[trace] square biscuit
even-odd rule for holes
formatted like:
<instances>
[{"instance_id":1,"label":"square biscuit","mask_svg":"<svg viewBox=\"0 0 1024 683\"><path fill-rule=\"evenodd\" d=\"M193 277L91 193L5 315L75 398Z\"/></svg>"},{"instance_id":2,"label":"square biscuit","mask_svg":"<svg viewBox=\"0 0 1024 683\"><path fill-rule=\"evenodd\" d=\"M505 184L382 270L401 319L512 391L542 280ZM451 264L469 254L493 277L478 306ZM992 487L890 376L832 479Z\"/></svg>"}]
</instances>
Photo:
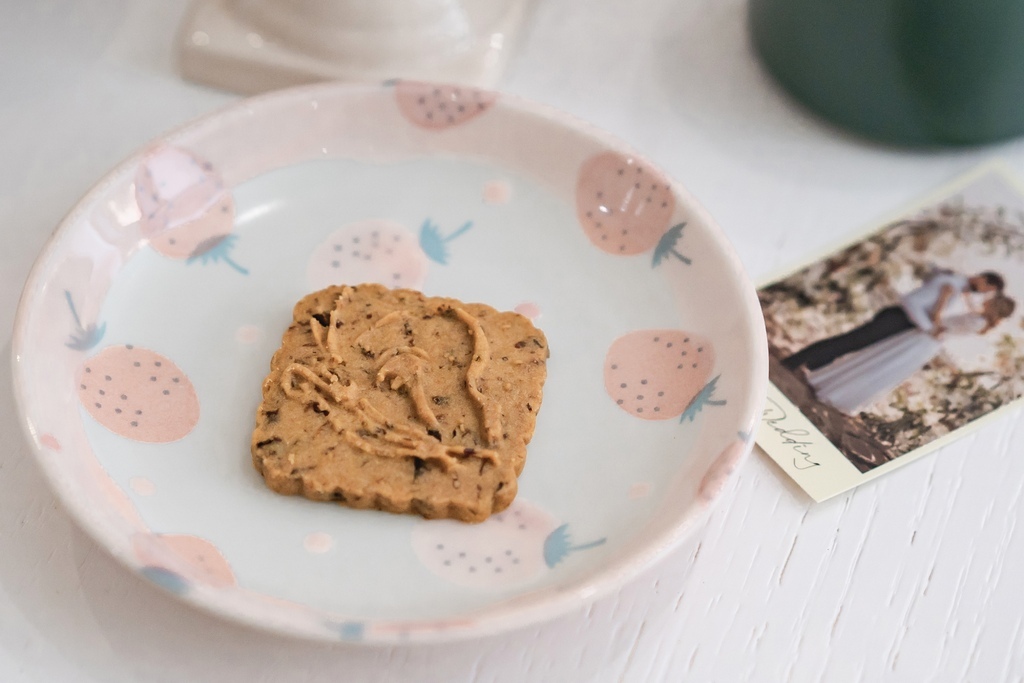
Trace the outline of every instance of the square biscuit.
<instances>
[{"instance_id":1,"label":"square biscuit","mask_svg":"<svg viewBox=\"0 0 1024 683\"><path fill-rule=\"evenodd\" d=\"M335 501L351 507L477 522L507 507L514 498L541 402L548 352L546 337L522 315L448 298L428 298L419 292L366 284L355 286L333 286L300 299L263 385L252 441L252 461L271 490L316 500Z\"/></svg>"}]
</instances>

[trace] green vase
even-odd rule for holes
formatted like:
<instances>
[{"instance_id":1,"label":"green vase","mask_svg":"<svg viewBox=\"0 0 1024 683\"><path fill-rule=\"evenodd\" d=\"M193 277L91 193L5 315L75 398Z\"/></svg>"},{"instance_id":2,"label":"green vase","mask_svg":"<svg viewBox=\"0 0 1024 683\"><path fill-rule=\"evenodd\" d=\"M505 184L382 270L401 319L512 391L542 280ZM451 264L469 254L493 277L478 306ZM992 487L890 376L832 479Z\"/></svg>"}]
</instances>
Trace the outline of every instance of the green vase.
<instances>
[{"instance_id":1,"label":"green vase","mask_svg":"<svg viewBox=\"0 0 1024 683\"><path fill-rule=\"evenodd\" d=\"M767 68L788 91L806 106L834 123L872 139L913 146L975 144L1007 138L1024 132L1024 0L749 0L749 20L753 44Z\"/></svg>"}]
</instances>

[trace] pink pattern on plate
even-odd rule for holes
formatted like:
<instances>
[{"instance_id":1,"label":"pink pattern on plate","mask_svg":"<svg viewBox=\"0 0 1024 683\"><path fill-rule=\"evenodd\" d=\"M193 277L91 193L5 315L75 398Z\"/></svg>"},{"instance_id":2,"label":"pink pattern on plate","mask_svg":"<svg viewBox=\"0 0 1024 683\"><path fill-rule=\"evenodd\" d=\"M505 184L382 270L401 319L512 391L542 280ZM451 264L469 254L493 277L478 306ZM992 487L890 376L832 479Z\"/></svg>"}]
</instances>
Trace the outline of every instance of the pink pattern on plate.
<instances>
[{"instance_id":1,"label":"pink pattern on plate","mask_svg":"<svg viewBox=\"0 0 1024 683\"><path fill-rule=\"evenodd\" d=\"M77 373L78 396L86 410L104 427L123 437L143 442L158 443L172 442L184 437L193 429L199 418L199 403L194 387L186 375L169 359L151 350L127 345L107 347L83 362Z\"/></svg>"},{"instance_id":2,"label":"pink pattern on plate","mask_svg":"<svg viewBox=\"0 0 1024 683\"><path fill-rule=\"evenodd\" d=\"M39 440L39 444L47 448L56 452L60 452L62 447L59 441L51 434L40 434Z\"/></svg>"},{"instance_id":3,"label":"pink pattern on plate","mask_svg":"<svg viewBox=\"0 0 1024 683\"><path fill-rule=\"evenodd\" d=\"M175 534L137 534L133 539L133 545L137 556L142 565L159 567L175 573L194 584L218 588L236 587L237 581L229 563L216 546L207 540L193 535Z\"/></svg>"},{"instance_id":4,"label":"pink pattern on plate","mask_svg":"<svg viewBox=\"0 0 1024 683\"><path fill-rule=\"evenodd\" d=\"M440 130L463 124L490 109L497 97L495 93L465 86L434 84L411 81L399 81L395 86L395 96L400 111L405 118L416 126L433 130Z\"/></svg>"},{"instance_id":5,"label":"pink pattern on plate","mask_svg":"<svg viewBox=\"0 0 1024 683\"><path fill-rule=\"evenodd\" d=\"M129 485L135 493L141 496L150 496L156 493L156 489L155 484L150 480L144 477L132 477L129 481Z\"/></svg>"},{"instance_id":6,"label":"pink pattern on plate","mask_svg":"<svg viewBox=\"0 0 1024 683\"><path fill-rule=\"evenodd\" d=\"M743 440L737 439L729 444L712 463L702 480L697 494L706 501L712 500L722 489L746 452L746 444Z\"/></svg>"},{"instance_id":7,"label":"pink pattern on plate","mask_svg":"<svg viewBox=\"0 0 1024 683\"><path fill-rule=\"evenodd\" d=\"M235 337L236 341L243 344L250 345L256 343L261 338L262 334L260 327L251 324L249 325L242 325L236 330Z\"/></svg>"},{"instance_id":8,"label":"pink pattern on plate","mask_svg":"<svg viewBox=\"0 0 1024 683\"><path fill-rule=\"evenodd\" d=\"M151 246L161 253L173 258L184 259L201 253L229 235L233 228L234 208L232 197L212 164L187 150L169 146L160 146L146 154L136 173L135 192L141 215L140 222L143 235L149 238Z\"/></svg>"},{"instance_id":9,"label":"pink pattern on plate","mask_svg":"<svg viewBox=\"0 0 1024 683\"><path fill-rule=\"evenodd\" d=\"M371 219L345 225L332 233L313 250L307 266L307 278L310 288L316 290L332 285L343 284L355 285L371 282L379 283L392 288L420 288L426 276L427 262L415 235L398 223L377 219Z\"/></svg>"},{"instance_id":10,"label":"pink pattern on plate","mask_svg":"<svg viewBox=\"0 0 1024 683\"><path fill-rule=\"evenodd\" d=\"M618 255L638 254L653 248L670 227L676 202L669 183L661 172L635 158L608 151L593 156L582 164L577 180L576 195L577 217L589 240L601 250Z\"/></svg>"},{"instance_id":11,"label":"pink pattern on plate","mask_svg":"<svg viewBox=\"0 0 1024 683\"><path fill-rule=\"evenodd\" d=\"M234 223L234 205L232 196L211 164L187 150L161 145L145 156L136 173L135 192L140 214L141 233L155 250L171 258L183 259L190 263L197 258L201 263L222 262L246 276L249 271L234 260L231 254L237 238L231 233Z\"/></svg>"},{"instance_id":12,"label":"pink pattern on plate","mask_svg":"<svg viewBox=\"0 0 1024 683\"><path fill-rule=\"evenodd\" d=\"M83 463L86 470L96 488L111 510L115 512L125 521L137 529L145 529L145 525L134 505L125 493L116 483L98 461L91 457Z\"/></svg>"},{"instance_id":13,"label":"pink pattern on plate","mask_svg":"<svg viewBox=\"0 0 1024 683\"><path fill-rule=\"evenodd\" d=\"M413 550L427 569L444 580L463 586L482 588L500 587L528 580L545 568L544 553L545 539L556 527L554 518L539 508L521 499L516 499L508 509L492 516L480 524L469 524L448 520L431 520L418 522L412 534Z\"/></svg>"},{"instance_id":14,"label":"pink pattern on plate","mask_svg":"<svg viewBox=\"0 0 1024 683\"><path fill-rule=\"evenodd\" d=\"M502 180L494 180L485 184L483 190L483 199L486 204L499 205L508 203L511 197L512 189L509 182Z\"/></svg>"},{"instance_id":15,"label":"pink pattern on plate","mask_svg":"<svg viewBox=\"0 0 1024 683\"><path fill-rule=\"evenodd\" d=\"M536 321L541 315L541 309L536 303L530 302L524 302L517 305L513 310L516 312L532 321Z\"/></svg>"},{"instance_id":16,"label":"pink pattern on plate","mask_svg":"<svg viewBox=\"0 0 1024 683\"><path fill-rule=\"evenodd\" d=\"M404 621L387 621L377 622L371 625L372 630L379 633L393 633L406 636L413 633L422 632L443 632L447 630L458 630L474 626L476 622L471 619L454 617L442 620Z\"/></svg>"},{"instance_id":17,"label":"pink pattern on plate","mask_svg":"<svg viewBox=\"0 0 1024 683\"><path fill-rule=\"evenodd\" d=\"M680 416L706 387L714 365L714 351L710 341L701 336L680 330L661 329L636 331L615 339L607 352L604 368L605 390L619 407L635 417L650 420L663 420Z\"/></svg>"},{"instance_id":18,"label":"pink pattern on plate","mask_svg":"<svg viewBox=\"0 0 1024 683\"><path fill-rule=\"evenodd\" d=\"M306 536L303 542L304 548L309 552L315 554L322 554L328 552L333 545L333 540L331 536L324 532L312 532Z\"/></svg>"}]
</instances>

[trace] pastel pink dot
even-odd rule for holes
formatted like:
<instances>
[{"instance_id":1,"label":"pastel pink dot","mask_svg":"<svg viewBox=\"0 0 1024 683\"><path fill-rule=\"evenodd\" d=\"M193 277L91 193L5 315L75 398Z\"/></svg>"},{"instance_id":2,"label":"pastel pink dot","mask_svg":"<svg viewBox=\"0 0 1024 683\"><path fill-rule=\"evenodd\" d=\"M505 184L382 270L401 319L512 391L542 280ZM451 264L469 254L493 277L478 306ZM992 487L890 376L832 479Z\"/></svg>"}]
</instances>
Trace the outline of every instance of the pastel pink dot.
<instances>
[{"instance_id":1,"label":"pastel pink dot","mask_svg":"<svg viewBox=\"0 0 1024 683\"><path fill-rule=\"evenodd\" d=\"M540 307L536 304L532 302L524 302L517 305L514 309L514 311L531 320L536 320L540 317L541 313Z\"/></svg>"},{"instance_id":2,"label":"pastel pink dot","mask_svg":"<svg viewBox=\"0 0 1024 683\"><path fill-rule=\"evenodd\" d=\"M485 184L483 190L483 198L486 203L491 204L505 204L510 200L512 189L508 182L501 180L494 180Z\"/></svg>"},{"instance_id":3,"label":"pastel pink dot","mask_svg":"<svg viewBox=\"0 0 1024 683\"><path fill-rule=\"evenodd\" d=\"M304 540L303 545L308 552L318 554L323 554L330 550L333 545L333 539L329 534L322 532L314 532L307 535Z\"/></svg>"},{"instance_id":4,"label":"pastel pink dot","mask_svg":"<svg viewBox=\"0 0 1024 683\"><path fill-rule=\"evenodd\" d=\"M130 486L134 492L141 496L152 496L156 491L155 483L144 477L134 477L129 480Z\"/></svg>"},{"instance_id":5,"label":"pastel pink dot","mask_svg":"<svg viewBox=\"0 0 1024 683\"><path fill-rule=\"evenodd\" d=\"M167 534L160 537L177 557L181 568L186 572L186 577L203 585L214 587L225 587L238 585L230 565L215 545L205 539L189 535ZM168 568L174 569L174 565Z\"/></svg>"},{"instance_id":6,"label":"pastel pink dot","mask_svg":"<svg viewBox=\"0 0 1024 683\"><path fill-rule=\"evenodd\" d=\"M650 483L646 482L638 482L630 486L628 494L629 498L633 500L643 498L649 495L652 487Z\"/></svg>"},{"instance_id":7,"label":"pastel pink dot","mask_svg":"<svg viewBox=\"0 0 1024 683\"><path fill-rule=\"evenodd\" d=\"M43 446L52 450L59 452L62 448L58 440L52 434L44 434L39 437L39 443Z\"/></svg>"},{"instance_id":8,"label":"pastel pink dot","mask_svg":"<svg viewBox=\"0 0 1024 683\"><path fill-rule=\"evenodd\" d=\"M243 344L252 344L258 342L261 336L261 332L260 328L254 325L243 325L236 330L235 337L236 341Z\"/></svg>"}]
</instances>

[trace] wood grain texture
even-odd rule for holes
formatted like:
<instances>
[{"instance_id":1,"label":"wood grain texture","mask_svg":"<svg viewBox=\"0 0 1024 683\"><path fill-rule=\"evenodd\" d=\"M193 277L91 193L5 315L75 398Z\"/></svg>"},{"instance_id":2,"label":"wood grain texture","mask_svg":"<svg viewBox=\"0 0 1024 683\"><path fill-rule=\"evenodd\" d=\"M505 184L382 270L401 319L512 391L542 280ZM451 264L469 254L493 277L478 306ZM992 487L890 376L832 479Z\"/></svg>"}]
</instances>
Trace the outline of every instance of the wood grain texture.
<instances>
[{"instance_id":1,"label":"wood grain texture","mask_svg":"<svg viewBox=\"0 0 1024 683\"><path fill-rule=\"evenodd\" d=\"M686 546L618 592L550 623L475 642L426 647L331 647L271 637L195 612L130 575L82 534L59 507L17 435L7 363L0 373L0 549L0 681L367 681L371 682L672 681L1024 681L1024 502L1024 430L1017 412L909 467L819 506L794 489L763 454L755 452L704 525ZM1024 172L1024 144L1015 141L990 149L919 153L884 149L849 138L798 111L764 76L747 47L742 0L653 0L641 4L596 0L561 0L538 4L504 88L567 110L618 134L687 185L723 226L752 275L763 276L836 242L994 153ZM179 22L184 4L96 0L59 22L45 3L19 5L0 29L0 40L21 50L31 79L11 60L0 65L7 95L0 105L0 215L6 241L0 260L0 323L9 331L20 283L53 225L94 180L153 135L229 100L228 96L178 81L174 71L169 27Z\"/></svg>"}]
</instances>

